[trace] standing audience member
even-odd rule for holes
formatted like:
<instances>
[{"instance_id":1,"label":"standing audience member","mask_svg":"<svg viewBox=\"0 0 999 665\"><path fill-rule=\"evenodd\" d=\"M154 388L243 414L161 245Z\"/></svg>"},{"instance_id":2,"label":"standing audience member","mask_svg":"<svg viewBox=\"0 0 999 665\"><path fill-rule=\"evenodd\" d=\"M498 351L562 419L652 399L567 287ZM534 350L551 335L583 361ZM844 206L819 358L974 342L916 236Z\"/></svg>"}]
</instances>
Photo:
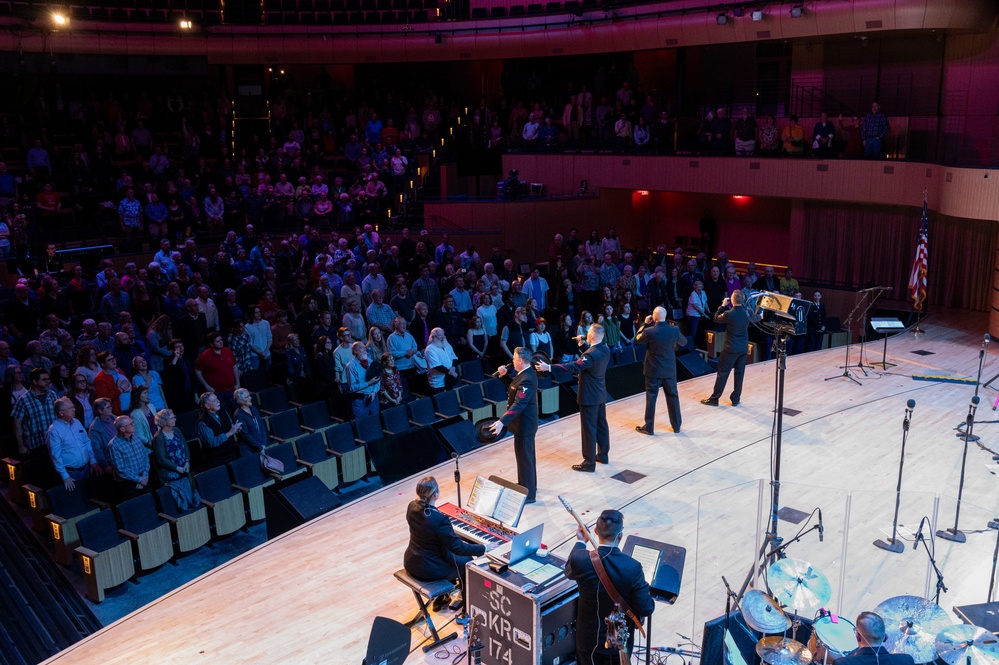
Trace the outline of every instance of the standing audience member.
<instances>
[{"instance_id":1,"label":"standing audience member","mask_svg":"<svg viewBox=\"0 0 999 665\"><path fill-rule=\"evenodd\" d=\"M91 473L102 476L103 472L95 457L86 431L83 426L75 417L75 407L69 398L64 397L57 400L54 405L56 418L50 426L46 435L48 450L55 469L67 491L74 491L77 482L86 485Z\"/></svg>"}]
</instances>

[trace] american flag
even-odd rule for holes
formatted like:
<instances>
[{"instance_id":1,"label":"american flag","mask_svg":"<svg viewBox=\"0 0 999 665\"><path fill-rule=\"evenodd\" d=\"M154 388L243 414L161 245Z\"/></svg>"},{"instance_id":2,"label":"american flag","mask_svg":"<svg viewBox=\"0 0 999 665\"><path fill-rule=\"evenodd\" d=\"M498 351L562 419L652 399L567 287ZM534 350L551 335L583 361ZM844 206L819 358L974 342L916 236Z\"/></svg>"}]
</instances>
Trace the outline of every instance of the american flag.
<instances>
[{"instance_id":1,"label":"american flag","mask_svg":"<svg viewBox=\"0 0 999 665\"><path fill-rule=\"evenodd\" d=\"M914 261L909 281L909 290L914 303L914 309L921 312L927 297L928 244L928 220L926 195L924 199L919 237Z\"/></svg>"}]
</instances>

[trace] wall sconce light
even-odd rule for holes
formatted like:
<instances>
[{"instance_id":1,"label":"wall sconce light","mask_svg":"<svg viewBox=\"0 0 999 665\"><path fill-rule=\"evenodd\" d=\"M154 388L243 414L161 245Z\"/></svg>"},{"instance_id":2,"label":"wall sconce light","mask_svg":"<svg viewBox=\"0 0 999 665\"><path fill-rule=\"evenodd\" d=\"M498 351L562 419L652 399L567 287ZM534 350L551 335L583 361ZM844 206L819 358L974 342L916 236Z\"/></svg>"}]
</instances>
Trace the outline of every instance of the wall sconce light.
<instances>
[{"instance_id":1,"label":"wall sconce light","mask_svg":"<svg viewBox=\"0 0 999 665\"><path fill-rule=\"evenodd\" d=\"M754 10L751 15L754 22L758 22L763 20L763 12L760 10Z\"/></svg>"},{"instance_id":2,"label":"wall sconce light","mask_svg":"<svg viewBox=\"0 0 999 665\"><path fill-rule=\"evenodd\" d=\"M800 18L803 12L803 5L794 5L790 10L790 14L792 18Z\"/></svg>"},{"instance_id":3,"label":"wall sconce light","mask_svg":"<svg viewBox=\"0 0 999 665\"><path fill-rule=\"evenodd\" d=\"M717 25L726 25L728 20L727 14L722 13L717 15L716 20Z\"/></svg>"}]
</instances>

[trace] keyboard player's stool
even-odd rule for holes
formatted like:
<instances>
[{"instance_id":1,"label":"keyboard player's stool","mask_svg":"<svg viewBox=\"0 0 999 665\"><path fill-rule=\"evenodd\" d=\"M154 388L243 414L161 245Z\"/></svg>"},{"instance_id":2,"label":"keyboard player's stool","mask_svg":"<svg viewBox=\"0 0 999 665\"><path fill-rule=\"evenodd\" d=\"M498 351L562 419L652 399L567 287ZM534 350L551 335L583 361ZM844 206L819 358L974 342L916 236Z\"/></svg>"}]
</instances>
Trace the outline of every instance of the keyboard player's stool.
<instances>
[{"instance_id":1,"label":"keyboard player's stool","mask_svg":"<svg viewBox=\"0 0 999 665\"><path fill-rule=\"evenodd\" d=\"M455 584L448 580L439 580L426 582L417 580L408 574L403 568L394 573L395 578L411 589L419 605L419 614L407 624L411 626L422 617L427 623L433 642L423 647L424 654L458 637L456 632L441 638L433 623L429 607L436 598L452 593L456 589Z\"/></svg>"}]
</instances>

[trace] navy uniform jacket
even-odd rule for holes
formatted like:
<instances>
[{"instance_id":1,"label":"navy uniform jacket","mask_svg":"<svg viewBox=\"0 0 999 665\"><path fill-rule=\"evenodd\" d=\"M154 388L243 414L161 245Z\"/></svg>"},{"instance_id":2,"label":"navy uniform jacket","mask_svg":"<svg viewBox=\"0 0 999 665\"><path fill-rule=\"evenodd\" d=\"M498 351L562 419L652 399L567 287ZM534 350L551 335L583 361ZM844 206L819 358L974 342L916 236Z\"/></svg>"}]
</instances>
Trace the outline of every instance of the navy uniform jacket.
<instances>
[{"instance_id":1,"label":"navy uniform jacket","mask_svg":"<svg viewBox=\"0 0 999 665\"><path fill-rule=\"evenodd\" d=\"M568 558L565 568L565 576L577 583L579 594L577 609L576 642L577 651L590 652L597 646L597 653L617 653L603 648L607 628L604 620L614 609L614 603L600 582L589 555L589 551L583 543L577 541ZM652 614L655 608L641 565L631 557L622 553L617 547L600 546L599 550L607 575L619 594L628 604L637 617L643 618ZM630 650L637 629L631 624L628 644Z\"/></svg>"},{"instance_id":2,"label":"navy uniform jacket","mask_svg":"<svg viewBox=\"0 0 999 665\"><path fill-rule=\"evenodd\" d=\"M739 305L727 310L720 307L714 316L714 321L726 325L726 333L722 352L740 354L748 352L748 329L750 321L750 312L745 306Z\"/></svg>"},{"instance_id":3,"label":"navy uniform jacket","mask_svg":"<svg viewBox=\"0 0 999 665\"><path fill-rule=\"evenodd\" d=\"M467 543L459 538L455 532L448 517L433 507L425 508L416 500L410 502L406 516L410 531L410 541L404 555L404 569L417 580L430 581L442 579L454 579L464 575L463 566L456 563L454 556L476 557L485 553L485 547L480 544Z\"/></svg>"},{"instance_id":4,"label":"navy uniform jacket","mask_svg":"<svg viewBox=\"0 0 999 665\"><path fill-rule=\"evenodd\" d=\"M851 655L836 661L838 665L914 665L914 660L912 656L907 654L891 654L882 646L880 647L863 647L854 651Z\"/></svg>"},{"instance_id":5,"label":"navy uniform jacket","mask_svg":"<svg viewBox=\"0 0 999 665\"><path fill-rule=\"evenodd\" d=\"M587 349L580 358L571 363L551 366L559 368L579 376L579 386L577 398L578 404L582 406L593 406L605 404L607 399L605 376L611 353L610 349L605 343L599 343Z\"/></svg>"},{"instance_id":6,"label":"navy uniform jacket","mask_svg":"<svg viewBox=\"0 0 999 665\"><path fill-rule=\"evenodd\" d=\"M537 375L533 366L529 366L523 371L514 376L508 388L508 405L507 410L500 419L503 423L513 434L531 436L535 434L538 428L539 419L538 410L538 386Z\"/></svg>"},{"instance_id":7,"label":"navy uniform jacket","mask_svg":"<svg viewBox=\"0 0 999 665\"><path fill-rule=\"evenodd\" d=\"M676 378L676 369L675 346L686 346L686 339L677 327L662 321L641 327L635 338L635 344L645 344L647 348L644 361L643 374L650 379Z\"/></svg>"}]
</instances>

